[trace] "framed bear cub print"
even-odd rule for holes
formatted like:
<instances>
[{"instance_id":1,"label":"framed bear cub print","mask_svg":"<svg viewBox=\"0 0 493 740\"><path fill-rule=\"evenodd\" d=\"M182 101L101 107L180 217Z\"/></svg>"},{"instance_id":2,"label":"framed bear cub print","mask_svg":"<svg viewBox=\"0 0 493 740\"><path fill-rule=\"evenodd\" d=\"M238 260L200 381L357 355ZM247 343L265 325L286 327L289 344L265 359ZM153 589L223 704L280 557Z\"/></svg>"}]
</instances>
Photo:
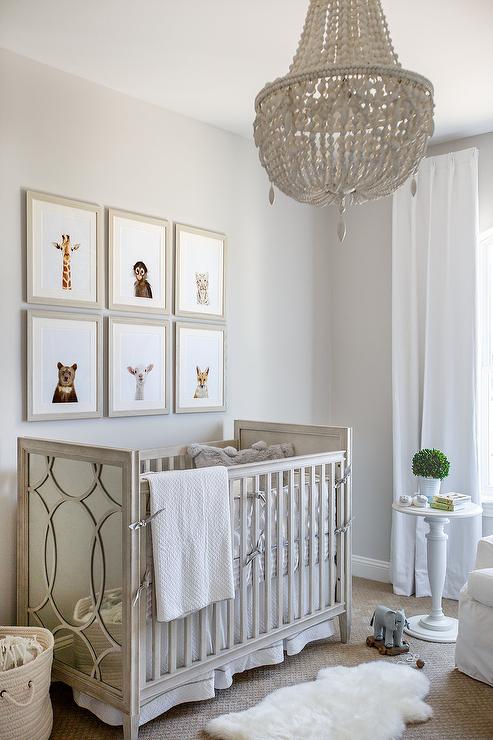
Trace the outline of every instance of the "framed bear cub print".
<instances>
[{"instance_id":1,"label":"framed bear cub print","mask_svg":"<svg viewBox=\"0 0 493 740\"><path fill-rule=\"evenodd\" d=\"M102 378L103 364L102 341L102 316L92 314L40 311L28 311L28 421L85 418L102 417Z\"/></svg>"},{"instance_id":2,"label":"framed bear cub print","mask_svg":"<svg viewBox=\"0 0 493 740\"><path fill-rule=\"evenodd\" d=\"M103 307L102 209L96 205L36 192L27 191L27 303L36 303L94 308Z\"/></svg>"},{"instance_id":3,"label":"framed bear cub print","mask_svg":"<svg viewBox=\"0 0 493 740\"><path fill-rule=\"evenodd\" d=\"M218 233L180 224L176 224L175 306L176 316L207 319L224 319L225 315L226 238L224 234Z\"/></svg>"},{"instance_id":4,"label":"framed bear cub print","mask_svg":"<svg viewBox=\"0 0 493 740\"><path fill-rule=\"evenodd\" d=\"M109 213L109 308L115 310L163 314L169 314L170 310L168 222L162 219L111 209Z\"/></svg>"}]
</instances>

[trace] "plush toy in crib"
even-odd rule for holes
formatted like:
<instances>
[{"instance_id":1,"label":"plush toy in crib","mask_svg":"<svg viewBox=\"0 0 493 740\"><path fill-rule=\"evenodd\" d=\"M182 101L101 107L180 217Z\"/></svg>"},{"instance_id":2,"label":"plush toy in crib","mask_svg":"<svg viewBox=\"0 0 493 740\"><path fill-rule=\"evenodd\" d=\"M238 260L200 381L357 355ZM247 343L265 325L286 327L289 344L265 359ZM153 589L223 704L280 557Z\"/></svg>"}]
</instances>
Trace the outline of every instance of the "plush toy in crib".
<instances>
[{"instance_id":1,"label":"plush toy in crib","mask_svg":"<svg viewBox=\"0 0 493 740\"><path fill-rule=\"evenodd\" d=\"M383 641L385 648L402 648L405 644L403 640L403 628L408 625L405 615L404 610L394 610L383 605L378 605L375 610L369 625L374 625L374 637L375 641Z\"/></svg>"}]
</instances>

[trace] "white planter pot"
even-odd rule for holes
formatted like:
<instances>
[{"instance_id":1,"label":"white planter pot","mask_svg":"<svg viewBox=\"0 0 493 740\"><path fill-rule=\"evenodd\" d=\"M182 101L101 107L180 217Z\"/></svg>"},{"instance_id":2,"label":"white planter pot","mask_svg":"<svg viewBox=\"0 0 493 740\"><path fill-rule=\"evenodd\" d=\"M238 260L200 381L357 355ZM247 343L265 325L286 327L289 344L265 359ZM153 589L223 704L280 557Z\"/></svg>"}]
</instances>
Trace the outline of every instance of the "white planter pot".
<instances>
[{"instance_id":1,"label":"white planter pot","mask_svg":"<svg viewBox=\"0 0 493 740\"><path fill-rule=\"evenodd\" d=\"M431 501L432 497L438 495L440 491L441 481L442 480L430 477L418 477L419 485L419 492L428 498L428 501Z\"/></svg>"}]
</instances>

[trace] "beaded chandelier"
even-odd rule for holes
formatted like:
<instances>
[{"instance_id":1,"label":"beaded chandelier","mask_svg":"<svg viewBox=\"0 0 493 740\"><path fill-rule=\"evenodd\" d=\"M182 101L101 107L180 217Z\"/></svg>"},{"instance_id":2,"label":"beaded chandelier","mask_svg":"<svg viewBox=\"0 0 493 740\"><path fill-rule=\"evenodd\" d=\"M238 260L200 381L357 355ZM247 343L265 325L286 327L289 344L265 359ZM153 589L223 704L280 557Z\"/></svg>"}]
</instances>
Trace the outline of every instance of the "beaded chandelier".
<instances>
[{"instance_id":1,"label":"beaded chandelier","mask_svg":"<svg viewBox=\"0 0 493 740\"><path fill-rule=\"evenodd\" d=\"M262 165L268 173L271 184L269 199L274 202L274 184L286 194L301 202L316 205L338 204L339 210L338 237L343 242L346 231L343 215L346 207L391 194L412 174L412 193L417 189L414 177L433 130L433 85L420 75L402 68L394 51L385 17L379 0L311 0L297 51L287 75L267 84L258 94L255 101L254 137Z\"/></svg>"}]
</instances>

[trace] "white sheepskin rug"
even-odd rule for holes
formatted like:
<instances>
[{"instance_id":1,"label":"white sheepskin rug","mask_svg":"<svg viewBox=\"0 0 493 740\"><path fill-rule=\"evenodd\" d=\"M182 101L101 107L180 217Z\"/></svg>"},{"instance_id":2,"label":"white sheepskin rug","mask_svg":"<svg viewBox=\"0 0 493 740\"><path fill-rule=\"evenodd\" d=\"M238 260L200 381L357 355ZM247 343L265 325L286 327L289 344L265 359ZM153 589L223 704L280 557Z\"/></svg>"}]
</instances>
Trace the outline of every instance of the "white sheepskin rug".
<instances>
[{"instance_id":1,"label":"white sheepskin rug","mask_svg":"<svg viewBox=\"0 0 493 740\"><path fill-rule=\"evenodd\" d=\"M205 729L211 736L225 740L393 740L402 736L406 723L424 721L432 717L432 708L423 701L429 690L429 679L420 671L405 665L378 661L373 661L353 667L336 666L320 670L315 681L282 688L265 697L259 704L245 711L223 715L210 721Z\"/></svg>"}]
</instances>

